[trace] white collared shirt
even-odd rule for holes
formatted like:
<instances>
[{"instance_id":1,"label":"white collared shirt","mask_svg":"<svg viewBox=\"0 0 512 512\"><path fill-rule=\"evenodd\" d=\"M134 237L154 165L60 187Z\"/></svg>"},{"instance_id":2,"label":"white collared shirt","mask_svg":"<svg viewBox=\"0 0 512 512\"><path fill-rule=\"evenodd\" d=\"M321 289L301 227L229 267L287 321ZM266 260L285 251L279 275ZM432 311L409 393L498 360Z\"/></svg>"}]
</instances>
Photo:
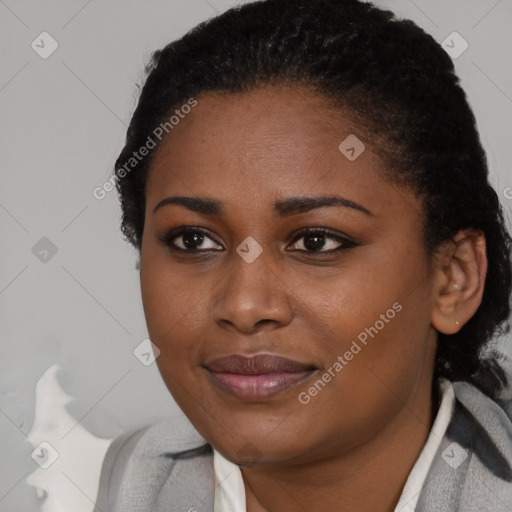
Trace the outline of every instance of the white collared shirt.
<instances>
[{"instance_id":1,"label":"white collared shirt","mask_svg":"<svg viewBox=\"0 0 512 512\"><path fill-rule=\"evenodd\" d=\"M439 385L441 401L439 409L426 442L408 477L397 505L394 512L414 512L420 493L428 472L453 414L455 399L453 384L445 378L439 378ZM246 501L244 484L240 468L225 458L213 448L213 458L215 478L215 499L214 512L246 512Z\"/></svg>"}]
</instances>

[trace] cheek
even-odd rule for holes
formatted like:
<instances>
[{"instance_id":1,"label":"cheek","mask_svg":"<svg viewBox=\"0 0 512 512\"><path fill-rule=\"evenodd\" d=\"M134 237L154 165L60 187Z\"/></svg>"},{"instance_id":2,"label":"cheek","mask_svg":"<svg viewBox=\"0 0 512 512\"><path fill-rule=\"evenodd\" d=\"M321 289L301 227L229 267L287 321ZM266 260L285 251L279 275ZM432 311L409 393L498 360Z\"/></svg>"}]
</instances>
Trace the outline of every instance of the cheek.
<instances>
[{"instance_id":1,"label":"cheek","mask_svg":"<svg viewBox=\"0 0 512 512\"><path fill-rule=\"evenodd\" d=\"M141 257L140 277L141 293L146 323L149 336L151 340L160 350L160 354L156 361L157 367L166 386L175 400L181 408L187 409L188 399L200 395L189 387L194 381L192 370L194 361L197 357L197 344L193 341L198 338L191 334L196 316L192 310L194 304L197 304L200 294L183 283L183 278L170 269L170 265L164 261L160 256L155 254L149 259L149 250L146 259Z\"/></svg>"},{"instance_id":2,"label":"cheek","mask_svg":"<svg viewBox=\"0 0 512 512\"><path fill-rule=\"evenodd\" d=\"M208 280L206 274L204 278L192 277L190 273L180 272L179 266L169 264L168 258L156 251L149 251L141 257L140 277L141 293L148 334L151 340L160 350L157 365L164 381L178 403L181 403L180 396L188 394L194 386L194 373L200 360L201 342L210 327L210 309L207 305L208 295ZM182 389L182 383L187 383L188 389Z\"/></svg>"},{"instance_id":3,"label":"cheek","mask_svg":"<svg viewBox=\"0 0 512 512\"><path fill-rule=\"evenodd\" d=\"M176 330L184 329L190 320L191 312L191 306L199 301L201 294L194 289L190 281L184 282L183 277L176 270L176 266L170 265L168 261L155 251L148 250L141 255L140 278L141 294L145 317L148 331L153 342L166 342L173 339L172 332Z\"/></svg>"},{"instance_id":4,"label":"cheek","mask_svg":"<svg viewBox=\"0 0 512 512\"><path fill-rule=\"evenodd\" d=\"M426 278L426 268L419 255L414 255L411 251L404 254L392 249L367 247L348 258L341 266L330 269L328 273L321 274L318 270L304 271L289 283L291 288L294 281L299 281L301 286L293 285L293 294L304 306L302 314L310 311L309 319L312 325L325 323L330 333L343 339L355 337L362 331L378 322L379 331L383 325L396 324L395 317L405 317L404 311L399 315L396 310L397 306L393 310L393 304L398 303L403 310L409 312L413 309L417 312L429 304L424 293ZM386 317L381 320L381 314Z\"/></svg>"},{"instance_id":5,"label":"cheek","mask_svg":"<svg viewBox=\"0 0 512 512\"><path fill-rule=\"evenodd\" d=\"M403 246L369 249L359 252L358 263L346 266L322 281L312 278L303 279L304 288L309 290L309 325L323 326L332 342L324 345L329 354L328 359L332 362L346 353L350 361L349 366L355 370L344 372L347 378L360 380L361 376L372 372L394 386L403 378L414 378L414 371L422 366L427 348L430 325L430 283L427 265L420 245ZM351 347L357 355L350 353Z\"/></svg>"}]
</instances>

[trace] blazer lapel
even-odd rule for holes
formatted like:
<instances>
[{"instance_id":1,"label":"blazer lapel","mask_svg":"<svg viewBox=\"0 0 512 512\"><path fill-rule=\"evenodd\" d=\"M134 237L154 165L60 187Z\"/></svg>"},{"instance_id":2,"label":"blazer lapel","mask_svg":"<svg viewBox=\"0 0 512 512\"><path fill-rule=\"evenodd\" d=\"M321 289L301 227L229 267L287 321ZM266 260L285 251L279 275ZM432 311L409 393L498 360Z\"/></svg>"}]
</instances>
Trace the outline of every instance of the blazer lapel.
<instances>
[{"instance_id":1,"label":"blazer lapel","mask_svg":"<svg viewBox=\"0 0 512 512\"><path fill-rule=\"evenodd\" d=\"M213 452L210 444L205 444L197 449L184 452L166 454L166 456L177 461L176 466L163 486L151 510L153 512L213 512L214 508L215 488L215 480L213 462Z\"/></svg>"},{"instance_id":2,"label":"blazer lapel","mask_svg":"<svg viewBox=\"0 0 512 512\"><path fill-rule=\"evenodd\" d=\"M512 501L512 471L510 454L502 451L503 447L499 446L498 437L503 434L498 427L500 423L500 415L505 415L504 411L488 398L473 391L472 399L484 400L482 411L487 410L487 421L481 416L484 426L456 395L454 414L429 471L418 501L416 512L453 512L461 510L495 511L510 512ZM460 383L455 383L460 394L466 398L467 386L462 391Z\"/></svg>"}]
</instances>

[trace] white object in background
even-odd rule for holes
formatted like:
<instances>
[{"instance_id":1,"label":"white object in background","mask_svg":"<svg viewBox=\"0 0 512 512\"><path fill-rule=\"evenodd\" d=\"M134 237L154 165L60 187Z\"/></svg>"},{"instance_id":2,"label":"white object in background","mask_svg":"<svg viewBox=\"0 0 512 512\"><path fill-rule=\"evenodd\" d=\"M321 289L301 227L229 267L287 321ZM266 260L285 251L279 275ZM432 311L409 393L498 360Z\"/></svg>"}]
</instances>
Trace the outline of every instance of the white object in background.
<instances>
[{"instance_id":1,"label":"white object in background","mask_svg":"<svg viewBox=\"0 0 512 512\"><path fill-rule=\"evenodd\" d=\"M27 479L27 483L36 488L37 496L42 499L40 512L90 512L94 510L98 489L102 464L107 450L113 440L95 437L70 415L65 406L73 399L59 387L56 375L61 366L55 364L48 369L39 380L36 385L34 422L27 438L34 448L31 455L35 463L39 466Z\"/></svg>"}]
</instances>

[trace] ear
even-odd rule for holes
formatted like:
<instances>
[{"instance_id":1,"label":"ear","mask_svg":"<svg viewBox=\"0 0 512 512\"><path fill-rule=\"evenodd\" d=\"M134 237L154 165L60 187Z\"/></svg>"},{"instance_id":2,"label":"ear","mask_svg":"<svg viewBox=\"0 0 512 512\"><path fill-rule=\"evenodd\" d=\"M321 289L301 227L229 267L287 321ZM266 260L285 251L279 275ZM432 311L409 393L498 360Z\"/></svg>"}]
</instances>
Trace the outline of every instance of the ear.
<instances>
[{"instance_id":1,"label":"ear","mask_svg":"<svg viewBox=\"0 0 512 512\"><path fill-rule=\"evenodd\" d=\"M481 303L487 270L487 256L485 235L480 231L469 229L461 231L452 239L443 243L436 253L434 261L433 302L431 324L440 332L447 334L455 334L473 316Z\"/></svg>"}]
</instances>

